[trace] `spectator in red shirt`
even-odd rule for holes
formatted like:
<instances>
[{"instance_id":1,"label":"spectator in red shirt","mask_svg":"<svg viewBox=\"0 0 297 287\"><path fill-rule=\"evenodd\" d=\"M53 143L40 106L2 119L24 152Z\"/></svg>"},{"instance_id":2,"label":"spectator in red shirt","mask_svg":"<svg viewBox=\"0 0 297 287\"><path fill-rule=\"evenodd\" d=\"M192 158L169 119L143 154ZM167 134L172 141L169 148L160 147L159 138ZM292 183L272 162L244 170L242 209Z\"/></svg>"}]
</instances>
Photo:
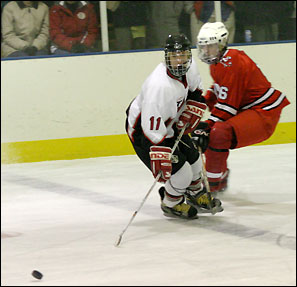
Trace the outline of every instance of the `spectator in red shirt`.
<instances>
[{"instance_id":1,"label":"spectator in red shirt","mask_svg":"<svg viewBox=\"0 0 297 287\"><path fill-rule=\"evenodd\" d=\"M94 46L99 34L98 23L93 4L83 1L61 1L57 4L52 6L50 10L50 23L51 53L60 55L72 53L81 53L94 51Z\"/></svg>"}]
</instances>

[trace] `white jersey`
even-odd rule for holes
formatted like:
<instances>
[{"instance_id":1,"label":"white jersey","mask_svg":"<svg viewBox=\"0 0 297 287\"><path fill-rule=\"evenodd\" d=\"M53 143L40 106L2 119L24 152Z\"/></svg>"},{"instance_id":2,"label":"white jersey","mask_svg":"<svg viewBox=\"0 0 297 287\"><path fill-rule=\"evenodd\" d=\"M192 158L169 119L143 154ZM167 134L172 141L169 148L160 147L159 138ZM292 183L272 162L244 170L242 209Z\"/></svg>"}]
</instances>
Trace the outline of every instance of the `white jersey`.
<instances>
[{"instance_id":1,"label":"white jersey","mask_svg":"<svg viewBox=\"0 0 297 287\"><path fill-rule=\"evenodd\" d=\"M202 91L202 84L201 79L196 62L192 58L192 63L188 71L182 81L172 76L168 73L165 63L160 63L148 77L142 86L140 94L132 101L128 110L128 119L127 132L131 140L134 142L133 135L134 132L141 127L144 135L152 144L157 145L162 142L165 138L172 138L174 135L173 124L177 122L181 113L185 107L185 103L189 90L192 92L198 89Z\"/></svg>"}]
</instances>

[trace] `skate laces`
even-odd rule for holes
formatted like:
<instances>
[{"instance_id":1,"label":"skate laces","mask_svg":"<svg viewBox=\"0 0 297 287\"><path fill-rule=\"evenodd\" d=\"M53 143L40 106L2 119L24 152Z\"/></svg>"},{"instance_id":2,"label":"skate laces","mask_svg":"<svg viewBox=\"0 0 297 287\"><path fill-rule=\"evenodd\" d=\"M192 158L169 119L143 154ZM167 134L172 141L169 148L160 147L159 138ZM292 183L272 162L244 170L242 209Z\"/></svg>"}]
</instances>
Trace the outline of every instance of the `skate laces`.
<instances>
[{"instance_id":1,"label":"skate laces","mask_svg":"<svg viewBox=\"0 0 297 287\"><path fill-rule=\"evenodd\" d=\"M165 206L167 205L162 202L162 206L166 208L172 209L178 212L184 213L188 213L188 212L191 207L191 206L185 203L181 203L177 204L174 206L170 208L171 207Z\"/></svg>"},{"instance_id":2,"label":"skate laces","mask_svg":"<svg viewBox=\"0 0 297 287\"><path fill-rule=\"evenodd\" d=\"M185 213L189 213L188 212L191 206L187 204L183 203L182 204L178 204L173 207L173 209L179 212Z\"/></svg>"},{"instance_id":3,"label":"skate laces","mask_svg":"<svg viewBox=\"0 0 297 287\"><path fill-rule=\"evenodd\" d=\"M210 202L208 197L206 193L200 196L197 196L196 200L197 202L197 204L202 205L209 205ZM213 200L212 196L210 199Z\"/></svg>"}]
</instances>

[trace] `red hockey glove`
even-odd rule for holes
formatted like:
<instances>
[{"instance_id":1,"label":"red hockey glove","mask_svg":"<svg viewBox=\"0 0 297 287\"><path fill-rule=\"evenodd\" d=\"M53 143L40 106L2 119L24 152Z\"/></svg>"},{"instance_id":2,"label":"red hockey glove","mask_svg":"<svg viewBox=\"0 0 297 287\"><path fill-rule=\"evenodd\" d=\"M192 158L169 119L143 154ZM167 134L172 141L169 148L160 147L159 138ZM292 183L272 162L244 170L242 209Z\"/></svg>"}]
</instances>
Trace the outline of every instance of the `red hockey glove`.
<instances>
[{"instance_id":1,"label":"red hockey glove","mask_svg":"<svg viewBox=\"0 0 297 287\"><path fill-rule=\"evenodd\" d=\"M152 172L155 178L156 178L159 173L160 172L161 172L161 176L159 180L157 181L162 182L166 182L171 176L172 168L172 164L170 159L171 155L171 148L167 147L159 146L151 146L150 149L151 169Z\"/></svg>"},{"instance_id":2,"label":"red hockey glove","mask_svg":"<svg viewBox=\"0 0 297 287\"><path fill-rule=\"evenodd\" d=\"M204 114L205 111L207 107L208 106L204 103L199 102L192 100L188 100L186 103L186 107L182 114L181 115L177 124L177 129L182 129L185 125L189 125L186 129L184 134L187 134L192 132L196 128Z\"/></svg>"}]
</instances>

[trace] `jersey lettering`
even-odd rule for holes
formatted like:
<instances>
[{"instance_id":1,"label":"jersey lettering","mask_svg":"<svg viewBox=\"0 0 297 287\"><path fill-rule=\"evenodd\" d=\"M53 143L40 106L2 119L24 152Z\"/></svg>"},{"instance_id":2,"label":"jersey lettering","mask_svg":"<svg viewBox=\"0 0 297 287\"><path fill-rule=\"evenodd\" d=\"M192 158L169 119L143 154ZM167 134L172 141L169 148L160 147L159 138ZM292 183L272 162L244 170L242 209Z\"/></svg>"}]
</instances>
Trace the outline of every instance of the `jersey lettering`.
<instances>
[{"instance_id":1,"label":"jersey lettering","mask_svg":"<svg viewBox=\"0 0 297 287\"><path fill-rule=\"evenodd\" d=\"M150 130L154 130L154 124L155 118L153 115L150 119ZM156 121L156 125L155 130L159 130L160 127L161 117L158 117Z\"/></svg>"},{"instance_id":2,"label":"jersey lettering","mask_svg":"<svg viewBox=\"0 0 297 287\"><path fill-rule=\"evenodd\" d=\"M229 56L222 58L220 62L225 66L223 67L228 67L232 66L231 57Z\"/></svg>"},{"instance_id":3,"label":"jersey lettering","mask_svg":"<svg viewBox=\"0 0 297 287\"><path fill-rule=\"evenodd\" d=\"M217 98L220 99L224 100L227 99L228 93L227 95L228 91L228 88L223 86L221 88L216 82L214 85L214 92Z\"/></svg>"}]
</instances>

